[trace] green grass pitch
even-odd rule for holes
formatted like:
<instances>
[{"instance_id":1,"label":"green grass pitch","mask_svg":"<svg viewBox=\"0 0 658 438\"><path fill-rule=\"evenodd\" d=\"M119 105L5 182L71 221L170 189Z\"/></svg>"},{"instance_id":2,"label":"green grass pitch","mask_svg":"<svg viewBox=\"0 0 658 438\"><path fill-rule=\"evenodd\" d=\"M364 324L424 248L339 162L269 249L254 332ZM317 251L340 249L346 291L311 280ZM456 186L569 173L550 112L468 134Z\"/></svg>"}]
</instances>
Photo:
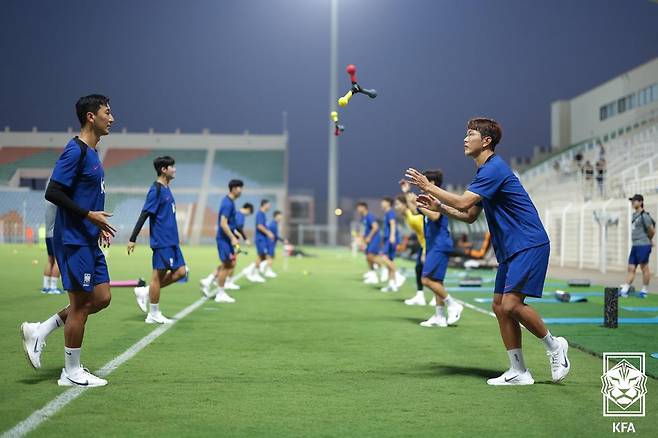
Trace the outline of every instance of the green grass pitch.
<instances>
[{"instance_id":1,"label":"green grass pitch","mask_svg":"<svg viewBox=\"0 0 658 438\"><path fill-rule=\"evenodd\" d=\"M108 376L109 386L88 390L37 428L33 436L319 436L576 436L601 436L612 433L612 421L633 421L638 434L658 436L658 381L648 378L647 416L627 419L603 418L601 388L602 361L599 357L571 348L572 372L563 384L551 384L547 357L541 343L524 330L525 358L537 383L528 387L487 387L485 380L504 371L508 364L495 319L467 308L457 328L428 329L418 326L434 309L404 306L401 302L416 290L411 277L398 294L384 294L360 282L365 263L346 251L307 249L318 257L284 261L280 258L274 266L280 277L260 286L238 281L244 288L234 293L237 304L205 303ZM46 296L39 293L45 251L38 247L0 245L1 280L0 289L0 374L0 433L9 429L64 391L55 384L63 363L61 329L49 337L39 373L27 366L20 344L19 325L23 320L36 321L51 315L67 302L66 296ZM94 372L156 328L143 322L131 289L114 289L111 306L88 321L81 361ZM658 351L658 325L628 326L613 330L583 325L551 327L552 332L592 351ZM191 271L191 282L164 289L160 308L170 317L200 298L197 281L215 267L217 256L213 247L183 247L183 251ZM129 279L150 274L150 250L142 244L130 258L119 244L108 254L110 273L113 279ZM537 304L544 316L602 316L601 297L584 304ZM478 304L474 298L492 296L485 292L455 292L457 297L488 310L489 304ZM658 375L658 360L647 357L647 371ZM633 299L632 305L658 306L656 296L644 301ZM252 254L240 259L240 268L252 261ZM654 316L623 313L619 316Z\"/></svg>"}]
</instances>

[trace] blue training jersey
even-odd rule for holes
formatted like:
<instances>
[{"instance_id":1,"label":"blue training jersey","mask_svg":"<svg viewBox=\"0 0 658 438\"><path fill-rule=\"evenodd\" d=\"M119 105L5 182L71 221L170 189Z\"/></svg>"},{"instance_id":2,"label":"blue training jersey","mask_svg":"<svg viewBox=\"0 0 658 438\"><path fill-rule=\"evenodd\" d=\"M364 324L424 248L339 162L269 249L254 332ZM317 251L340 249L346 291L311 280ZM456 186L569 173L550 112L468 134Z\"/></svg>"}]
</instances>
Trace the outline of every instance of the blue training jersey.
<instances>
[{"instance_id":1,"label":"blue training jersey","mask_svg":"<svg viewBox=\"0 0 658 438\"><path fill-rule=\"evenodd\" d=\"M267 220L265 212L259 210L256 215L256 221L255 219L256 227L256 239L263 240L267 240L267 235L261 231L258 227L260 225L267 227Z\"/></svg>"},{"instance_id":2,"label":"blue training jersey","mask_svg":"<svg viewBox=\"0 0 658 438\"><path fill-rule=\"evenodd\" d=\"M178 229L176 219L176 209L174 197L169 187L156 182L150 187L142 210L149 213L150 233L150 247L154 249L175 246L179 245L179 240ZM157 186L160 186L159 196Z\"/></svg>"},{"instance_id":3,"label":"blue training jersey","mask_svg":"<svg viewBox=\"0 0 658 438\"><path fill-rule=\"evenodd\" d=\"M245 223L245 215L241 212L238 210L236 210L235 215L235 227L236 229L244 227Z\"/></svg>"},{"instance_id":4,"label":"blue training jersey","mask_svg":"<svg viewBox=\"0 0 658 438\"><path fill-rule=\"evenodd\" d=\"M426 252L428 253L434 251L450 253L453 249L453 242L449 228L449 222L447 216L441 215L438 220L434 221L430 220L426 215L424 217L423 229L426 242Z\"/></svg>"},{"instance_id":5,"label":"blue training jersey","mask_svg":"<svg viewBox=\"0 0 658 438\"><path fill-rule=\"evenodd\" d=\"M235 216L236 210L234 201L227 194L222 200L220 204L218 215L218 223L217 240L221 239L227 241L231 240L230 236L226 235L224 231L220 225L221 223L221 218L224 217L227 219L229 229L234 231L235 227Z\"/></svg>"},{"instance_id":6,"label":"blue training jersey","mask_svg":"<svg viewBox=\"0 0 658 438\"><path fill-rule=\"evenodd\" d=\"M397 221L395 211L391 209L385 213L384 220L384 239L387 243L390 237L391 233L391 229L390 222L391 220L395 221L395 231L396 243L400 243L400 234L397 229Z\"/></svg>"},{"instance_id":7,"label":"blue training jersey","mask_svg":"<svg viewBox=\"0 0 658 438\"><path fill-rule=\"evenodd\" d=\"M76 136L68 142L63 152L55 164L51 179L67 188L70 198L80 207L90 211L103 211L105 198L104 171L97 152L94 148L87 146ZM62 208L58 208L55 222L54 235L56 240L68 245L89 246L97 246L100 233L100 229L88 220L71 213ZM80 167L81 145L86 148L86 155Z\"/></svg>"},{"instance_id":8,"label":"blue training jersey","mask_svg":"<svg viewBox=\"0 0 658 438\"><path fill-rule=\"evenodd\" d=\"M276 243L280 238L278 232L278 222L274 220L272 220L267 226L267 228L271 231L274 236L274 242Z\"/></svg>"},{"instance_id":9,"label":"blue training jersey","mask_svg":"<svg viewBox=\"0 0 658 438\"><path fill-rule=\"evenodd\" d=\"M371 233L373 226L373 225L376 221L376 220L375 216L371 213L369 212L364 216L363 220L363 224L364 228L363 236L366 237Z\"/></svg>"},{"instance_id":10,"label":"blue training jersey","mask_svg":"<svg viewBox=\"0 0 658 438\"><path fill-rule=\"evenodd\" d=\"M499 262L504 262L515 254L523 250L549 243L548 236L542 224L537 211L529 196L516 176L504 160L496 155L492 155L485 163L480 166L474 179L467 190L482 196L481 204L485 212L496 256Z\"/></svg>"}]
</instances>

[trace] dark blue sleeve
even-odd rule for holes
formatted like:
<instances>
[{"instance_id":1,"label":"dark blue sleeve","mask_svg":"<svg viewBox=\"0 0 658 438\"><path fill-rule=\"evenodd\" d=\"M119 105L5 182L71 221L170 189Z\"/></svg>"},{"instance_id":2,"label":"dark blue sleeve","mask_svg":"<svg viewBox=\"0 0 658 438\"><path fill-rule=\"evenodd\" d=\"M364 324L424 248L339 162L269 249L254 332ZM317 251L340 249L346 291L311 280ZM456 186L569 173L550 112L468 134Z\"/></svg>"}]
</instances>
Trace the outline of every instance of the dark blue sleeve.
<instances>
[{"instance_id":1,"label":"dark blue sleeve","mask_svg":"<svg viewBox=\"0 0 658 438\"><path fill-rule=\"evenodd\" d=\"M225 197L220 205L219 214L220 217L223 216L228 220L230 219L232 212L232 210L230 202L226 202L228 201Z\"/></svg>"},{"instance_id":2,"label":"dark blue sleeve","mask_svg":"<svg viewBox=\"0 0 658 438\"><path fill-rule=\"evenodd\" d=\"M156 187L152 186L147 194L145 202L142 211L145 211L151 214L156 214L158 210L159 204L157 197Z\"/></svg>"},{"instance_id":3,"label":"dark blue sleeve","mask_svg":"<svg viewBox=\"0 0 658 438\"><path fill-rule=\"evenodd\" d=\"M505 175L492 165L483 165L478 171L474 179L468 187L467 190L477 194L484 198L489 199L493 198L496 193L505 179Z\"/></svg>"},{"instance_id":4,"label":"dark blue sleeve","mask_svg":"<svg viewBox=\"0 0 658 438\"><path fill-rule=\"evenodd\" d=\"M70 188L75 180L81 153L80 147L76 144L71 147L67 147L57 161L52 173L51 180L55 181L68 188Z\"/></svg>"},{"instance_id":5,"label":"dark blue sleeve","mask_svg":"<svg viewBox=\"0 0 658 438\"><path fill-rule=\"evenodd\" d=\"M261 225L266 225L265 217L263 213L261 212L260 211L257 215L256 220L256 226Z\"/></svg>"}]
</instances>

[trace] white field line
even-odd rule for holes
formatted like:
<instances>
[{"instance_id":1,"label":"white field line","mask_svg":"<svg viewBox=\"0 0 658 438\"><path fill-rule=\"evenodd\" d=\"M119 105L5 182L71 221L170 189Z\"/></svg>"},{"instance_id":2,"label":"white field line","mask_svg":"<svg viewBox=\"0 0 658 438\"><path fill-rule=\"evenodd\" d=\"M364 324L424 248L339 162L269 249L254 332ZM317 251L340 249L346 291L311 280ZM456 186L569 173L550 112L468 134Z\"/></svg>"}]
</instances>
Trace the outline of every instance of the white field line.
<instances>
[{"instance_id":1,"label":"white field line","mask_svg":"<svg viewBox=\"0 0 658 438\"><path fill-rule=\"evenodd\" d=\"M41 408L35 411L28 417L16 425L11 429L3 433L0 438L21 437L34 430L68 404L77 398L90 388L74 387L61 394ZM97 371L96 374L101 377L106 377L123 364L132 358L138 353L171 328L175 323L188 315L205 303L209 298L202 297L173 316L174 322L170 324L165 324L161 325L144 337L130 347L120 355L110 361ZM247 270L251 264L233 279L236 281L246 274Z\"/></svg>"}]
</instances>

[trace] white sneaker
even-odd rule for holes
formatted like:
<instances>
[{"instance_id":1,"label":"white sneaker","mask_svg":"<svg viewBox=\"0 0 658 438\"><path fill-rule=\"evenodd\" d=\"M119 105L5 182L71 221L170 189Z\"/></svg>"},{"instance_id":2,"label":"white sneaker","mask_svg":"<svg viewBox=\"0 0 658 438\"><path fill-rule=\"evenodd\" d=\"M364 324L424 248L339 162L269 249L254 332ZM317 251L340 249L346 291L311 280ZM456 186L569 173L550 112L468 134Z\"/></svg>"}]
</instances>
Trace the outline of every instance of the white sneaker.
<instances>
[{"instance_id":1,"label":"white sneaker","mask_svg":"<svg viewBox=\"0 0 658 438\"><path fill-rule=\"evenodd\" d=\"M237 301L225 292L222 293L218 293L215 297L215 302L220 303L234 303Z\"/></svg>"},{"instance_id":2,"label":"white sneaker","mask_svg":"<svg viewBox=\"0 0 658 438\"><path fill-rule=\"evenodd\" d=\"M363 282L368 285L374 285L379 283L377 276L370 276L372 277L367 277Z\"/></svg>"},{"instance_id":3,"label":"white sneaker","mask_svg":"<svg viewBox=\"0 0 658 438\"><path fill-rule=\"evenodd\" d=\"M567 356L569 345L565 338L561 337L555 338L560 345L560 346L555 352L547 352L549 359L553 383L561 382L566 377L570 370L570 363Z\"/></svg>"},{"instance_id":4,"label":"white sneaker","mask_svg":"<svg viewBox=\"0 0 658 438\"><path fill-rule=\"evenodd\" d=\"M269 269L265 271L264 276L267 278L275 278L279 276L270 269Z\"/></svg>"},{"instance_id":5,"label":"white sneaker","mask_svg":"<svg viewBox=\"0 0 658 438\"><path fill-rule=\"evenodd\" d=\"M417 305L424 306L426 305L426 301L424 295L423 295L418 294L413 297L404 301L405 305Z\"/></svg>"},{"instance_id":6,"label":"white sneaker","mask_svg":"<svg viewBox=\"0 0 658 438\"><path fill-rule=\"evenodd\" d=\"M398 288L394 285L388 285L384 287L379 290L384 293L398 292Z\"/></svg>"},{"instance_id":7,"label":"white sneaker","mask_svg":"<svg viewBox=\"0 0 658 438\"><path fill-rule=\"evenodd\" d=\"M134 290L136 300L138 306L143 313L147 313L147 308L149 293L149 286L148 285L141 287L135 287Z\"/></svg>"},{"instance_id":8,"label":"white sneaker","mask_svg":"<svg viewBox=\"0 0 658 438\"><path fill-rule=\"evenodd\" d=\"M145 323L150 324L170 324L174 322L175 321L166 317L160 312L153 314L149 312L145 320Z\"/></svg>"},{"instance_id":9,"label":"white sneaker","mask_svg":"<svg viewBox=\"0 0 658 438\"><path fill-rule=\"evenodd\" d=\"M395 279L396 285L398 288L402 286L406 280L406 277L403 275L398 271L396 271Z\"/></svg>"},{"instance_id":10,"label":"white sneaker","mask_svg":"<svg viewBox=\"0 0 658 438\"><path fill-rule=\"evenodd\" d=\"M58 288L52 288L47 291L47 294L52 295L61 295L65 293L62 289Z\"/></svg>"},{"instance_id":11,"label":"white sneaker","mask_svg":"<svg viewBox=\"0 0 658 438\"><path fill-rule=\"evenodd\" d=\"M518 370L509 369L499 377L488 379L487 382L488 385L498 386L517 385L530 385L534 384L534 380L528 368L525 372L516 371Z\"/></svg>"},{"instance_id":12,"label":"white sneaker","mask_svg":"<svg viewBox=\"0 0 658 438\"><path fill-rule=\"evenodd\" d=\"M448 325L444 316L437 316L436 314L432 316L427 320L422 322L419 324L424 327L447 327Z\"/></svg>"},{"instance_id":13,"label":"white sneaker","mask_svg":"<svg viewBox=\"0 0 658 438\"><path fill-rule=\"evenodd\" d=\"M379 277L381 282L383 283L388 281L388 269L383 269L380 271L380 275Z\"/></svg>"},{"instance_id":14,"label":"white sneaker","mask_svg":"<svg viewBox=\"0 0 658 438\"><path fill-rule=\"evenodd\" d=\"M69 375L66 371L66 369L62 369L60 377L57 382L59 386L68 386L91 387L99 387L107 385L107 380L98 377L92 374L85 368L81 364L79 370Z\"/></svg>"},{"instance_id":15,"label":"white sneaker","mask_svg":"<svg viewBox=\"0 0 658 438\"><path fill-rule=\"evenodd\" d=\"M428 303L429 306L436 307L436 296L433 296L432 300Z\"/></svg>"},{"instance_id":16,"label":"white sneaker","mask_svg":"<svg viewBox=\"0 0 658 438\"><path fill-rule=\"evenodd\" d=\"M252 273L246 277L248 280L254 283L265 283L265 279L262 277L257 273Z\"/></svg>"},{"instance_id":17,"label":"white sneaker","mask_svg":"<svg viewBox=\"0 0 658 438\"><path fill-rule=\"evenodd\" d=\"M462 310L463 312L463 306L460 304L456 303L451 306L447 306L447 323L450 325L456 324L459 320L461 316Z\"/></svg>"},{"instance_id":18,"label":"white sneaker","mask_svg":"<svg viewBox=\"0 0 658 438\"><path fill-rule=\"evenodd\" d=\"M240 290L241 288L241 287L233 282L227 282L225 285L225 289L230 290Z\"/></svg>"},{"instance_id":19,"label":"white sneaker","mask_svg":"<svg viewBox=\"0 0 658 438\"><path fill-rule=\"evenodd\" d=\"M215 280L214 277L207 277L200 280L200 286L203 288L211 288L212 284L214 281Z\"/></svg>"},{"instance_id":20,"label":"white sneaker","mask_svg":"<svg viewBox=\"0 0 658 438\"><path fill-rule=\"evenodd\" d=\"M41 353L46 344L44 340L40 339L37 334L40 323L35 323L23 322L20 327L23 348L27 361L35 370L41 368L40 359Z\"/></svg>"}]
</instances>

